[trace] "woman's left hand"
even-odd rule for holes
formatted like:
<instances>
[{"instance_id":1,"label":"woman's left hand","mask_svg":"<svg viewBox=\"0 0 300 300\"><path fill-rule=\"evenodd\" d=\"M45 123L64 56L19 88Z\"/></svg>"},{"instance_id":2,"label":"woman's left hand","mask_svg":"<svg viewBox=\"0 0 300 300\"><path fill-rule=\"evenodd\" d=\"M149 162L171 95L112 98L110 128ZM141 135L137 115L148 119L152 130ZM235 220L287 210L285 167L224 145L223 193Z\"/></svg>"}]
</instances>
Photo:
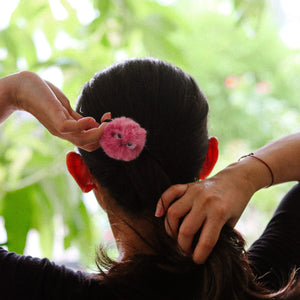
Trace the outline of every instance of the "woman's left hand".
<instances>
[{"instance_id":1,"label":"woman's left hand","mask_svg":"<svg viewBox=\"0 0 300 300\"><path fill-rule=\"evenodd\" d=\"M83 117L72 109L66 96L55 86L49 82L43 80L36 73L25 71L8 76L0 79L2 81L0 85L1 89L5 89L6 93L1 92L0 107L2 111L0 118L5 119L9 114L15 110L24 110L35 116L48 130L52 134L56 136L69 141L75 145L87 151L95 151L99 146L99 140L103 133L106 124L98 124L92 117Z\"/></svg>"},{"instance_id":2,"label":"woman's left hand","mask_svg":"<svg viewBox=\"0 0 300 300\"><path fill-rule=\"evenodd\" d=\"M165 227L168 234L177 239L179 246L186 252L193 254L193 260L197 263L203 264L216 244L225 222L233 227L237 222L249 201L255 190L251 183L245 175L246 173L243 168L236 167L238 164L232 164L211 178L198 182L187 184L180 184L172 186L163 193L157 204L156 216L161 217L166 213L165 222ZM195 249L192 248L194 237L201 228L201 233Z\"/></svg>"}]
</instances>

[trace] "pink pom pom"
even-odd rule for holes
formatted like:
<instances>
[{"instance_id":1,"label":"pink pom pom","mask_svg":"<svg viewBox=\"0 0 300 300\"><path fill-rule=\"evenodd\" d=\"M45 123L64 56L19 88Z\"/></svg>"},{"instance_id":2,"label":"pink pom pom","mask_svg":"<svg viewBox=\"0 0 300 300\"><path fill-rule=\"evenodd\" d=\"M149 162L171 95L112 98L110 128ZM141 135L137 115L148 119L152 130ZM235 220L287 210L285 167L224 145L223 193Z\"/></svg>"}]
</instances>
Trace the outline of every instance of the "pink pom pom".
<instances>
[{"instance_id":1,"label":"pink pom pom","mask_svg":"<svg viewBox=\"0 0 300 300\"><path fill-rule=\"evenodd\" d=\"M144 147L146 140L146 130L140 127L140 125L131 119L124 117L114 119L108 123L100 140L100 144L105 153L109 156L113 158L118 160L129 161L133 160L139 156Z\"/></svg>"}]
</instances>

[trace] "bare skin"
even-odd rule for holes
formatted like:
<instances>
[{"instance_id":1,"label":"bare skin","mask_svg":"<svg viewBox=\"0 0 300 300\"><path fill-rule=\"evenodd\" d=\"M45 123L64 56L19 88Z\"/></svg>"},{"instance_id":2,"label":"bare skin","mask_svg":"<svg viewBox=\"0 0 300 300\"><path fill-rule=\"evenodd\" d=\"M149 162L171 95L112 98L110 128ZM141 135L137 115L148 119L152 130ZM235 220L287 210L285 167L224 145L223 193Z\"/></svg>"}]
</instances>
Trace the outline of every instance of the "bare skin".
<instances>
[{"instance_id":1,"label":"bare skin","mask_svg":"<svg viewBox=\"0 0 300 300\"><path fill-rule=\"evenodd\" d=\"M158 203L156 215L160 217L167 211L170 227L166 224L166 231L173 236L177 229L180 218L185 216L178 233L178 241L182 248L188 252L192 252L191 242L195 233L202 227L202 233L198 243L193 252L193 257L196 263L203 263L206 259L216 243L221 230L226 222L234 227L252 196L256 191L270 184L271 179L269 171L262 163L248 156L240 162L232 164L214 176L201 182L174 186L167 190L162 196ZM98 124L93 118L81 116L72 109L66 96L54 85L41 79L37 74L27 71L10 75L0 79L0 123L16 110L24 110L35 116L53 135L69 141L75 145L88 151L95 151L99 146L99 140L107 123ZM300 180L300 134L296 133L269 144L255 152L255 155L267 162L274 174L274 184L289 181ZM118 232L114 230L117 239L122 242L120 246L132 243L135 239L124 227L121 231L128 233L120 237ZM111 217L112 223L117 224L115 211ZM122 251L126 257L132 250L126 249ZM140 244L136 244L133 248L138 249L142 248ZM101 119L111 118L109 113ZM118 220L124 218L121 211ZM171 204L178 197L177 201Z\"/></svg>"},{"instance_id":2,"label":"bare skin","mask_svg":"<svg viewBox=\"0 0 300 300\"><path fill-rule=\"evenodd\" d=\"M166 213L168 221L166 224L166 230L172 237L177 230L180 218L185 217L176 235L179 245L186 251L192 253L194 261L199 264L204 263L214 247L218 239L221 229L226 223L234 227L254 193L260 189L269 185L272 179L270 172L264 164L252 157L247 157L242 160L230 165L214 176L200 182L173 186L164 192L157 205L156 217L161 217ZM274 180L273 184L277 184L290 181L300 181L300 133L295 133L287 136L268 144L255 152L255 155L265 161L270 167L274 176ZM202 231L198 242L195 249L191 249L192 242L194 235L202 226Z\"/></svg>"},{"instance_id":3,"label":"bare skin","mask_svg":"<svg viewBox=\"0 0 300 300\"><path fill-rule=\"evenodd\" d=\"M0 79L0 123L7 119L15 110L23 110L29 112L34 116L47 128L49 132L58 137L69 141L75 145L88 151L94 151L100 146L99 141L107 123L102 121L112 118L110 113L105 113L101 119L102 124L98 124L92 117L83 117L72 109L68 99L59 89L49 82L45 81L36 74L31 72L26 71L19 73L13 74ZM72 174L76 179L83 191L88 191L93 189L96 197L99 203L107 212L120 254L119 260L124 260L136 253L147 253L152 252L131 228L143 228L143 235L153 235L152 228L149 228L143 220L129 216L125 213L91 175L87 167L81 158L76 152L75 159L73 155L70 163L82 164L82 168L75 168L81 175L84 171L84 175L77 178L78 174ZM90 188L86 189L87 184Z\"/></svg>"},{"instance_id":4,"label":"bare skin","mask_svg":"<svg viewBox=\"0 0 300 300\"><path fill-rule=\"evenodd\" d=\"M115 239L119 254L118 261L126 261L130 257L136 254L149 254L153 253L153 249L150 248L139 236L136 231L140 233L144 238L150 237L154 235L153 227L144 219L134 215L128 215L117 203L109 194L106 189L99 184L95 178L93 178L94 183L94 187L93 191L96 198L99 204L102 208L107 214L112 231Z\"/></svg>"},{"instance_id":5,"label":"bare skin","mask_svg":"<svg viewBox=\"0 0 300 300\"><path fill-rule=\"evenodd\" d=\"M2 122L11 114L17 110L23 110L29 112L39 120L53 135L69 141L75 145L80 147L88 151L96 150L99 146L99 141L106 124L98 124L92 117L83 117L72 109L67 98L59 89L49 82L42 80L36 73L25 71L24 72L16 73L0 79L0 122Z\"/></svg>"}]
</instances>

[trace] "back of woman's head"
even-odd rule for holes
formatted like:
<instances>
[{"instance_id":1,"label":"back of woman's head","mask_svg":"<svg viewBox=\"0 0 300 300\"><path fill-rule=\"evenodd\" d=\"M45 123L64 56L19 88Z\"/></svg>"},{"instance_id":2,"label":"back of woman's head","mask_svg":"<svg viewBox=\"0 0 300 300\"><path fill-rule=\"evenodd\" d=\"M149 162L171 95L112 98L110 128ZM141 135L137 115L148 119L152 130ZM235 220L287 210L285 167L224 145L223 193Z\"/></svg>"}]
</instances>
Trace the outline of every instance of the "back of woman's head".
<instances>
[{"instance_id":1,"label":"back of woman's head","mask_svg":"<svg viewBox=\"0 0 300 300\"><path fill-rule=\"evenodd\" d=\"M80 151L92 174L98 181L125 210L130 213L154 213L156 203L163 191L172 184L190 182L197 178L206 154L208 145L207 129L206 125L208 109L207 101L192 78L181 70L165 62L149 58L147 59L134 59L119 63L97 73L84 87L77 106L77 111L84 116L92 116L99 122L102 115L106 112L111 112L113 118L124 116L134 120L147 130L147 138L145 148L137 159L130 162L122 162L108 157L101 148L91 153Z\"/></svg>"},{"instance_id":2,"label":"back of woman's head","mask_svg":"<svg viewBox=\"0 0 300 300\"><path fill-rule=\"evenodd\" d=\"M183 253L175 241L166 234L164 227L164 220L155 218L154 213L157 201L166 188L173 184L190 182L197 179L208 148L207 124L208 104L193 78L177 68L165 62L150 59L134 59L119 63L97 73L84 87L78 102L77 111L84 116L93 116L99 123L104 112L111 112L113 118L124 116L131 118L140 124L147 132L146 146L137 159L127 162L115 160L107 156L101 148L93 152L89 152L79 149L92 174L122 209L133 217L146 219L156 230L156 236L151 240L143 240L154 249L155 255L140 255L122 264L111 262L109 272L101 275L105 283L116 295L115 299L268 299L275 299L275 295L267 296L268 292L255 282L255 278L248 264L242 237L230 228L225 226L216 247L204 265L195 264L190 255ZM103 266L111 261L100 257L99 263ZM143 239L143 232L134 230Z\"/></svg>"}]
</instances>

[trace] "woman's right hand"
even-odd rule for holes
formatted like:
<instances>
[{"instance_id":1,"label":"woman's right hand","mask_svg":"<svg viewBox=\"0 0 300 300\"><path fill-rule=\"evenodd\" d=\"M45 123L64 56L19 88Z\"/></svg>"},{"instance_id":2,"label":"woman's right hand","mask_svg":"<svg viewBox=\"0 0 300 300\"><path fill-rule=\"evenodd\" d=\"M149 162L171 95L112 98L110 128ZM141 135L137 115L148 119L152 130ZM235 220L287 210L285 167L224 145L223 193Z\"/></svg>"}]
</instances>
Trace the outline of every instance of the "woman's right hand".
<instances>
[{"instance_id":1,"label":"woman's right hand","mask_svg":"<svg viewBox=\"0 0 300 300\"><path fill-rule=\"evenodd\" d=\"M35 116L48 130L52 134L56 136L69 141L75 145L87 151L95 151L99 146L99 141L106 125L105 123L100 125L92 117L83 117L72 109L67 98L59 89L49 82L43 80L36 74L32 72L24 71L0 79L0 120L4 120L7 116L15 110L24 110Z\"/></svg>"}]
</instances>

